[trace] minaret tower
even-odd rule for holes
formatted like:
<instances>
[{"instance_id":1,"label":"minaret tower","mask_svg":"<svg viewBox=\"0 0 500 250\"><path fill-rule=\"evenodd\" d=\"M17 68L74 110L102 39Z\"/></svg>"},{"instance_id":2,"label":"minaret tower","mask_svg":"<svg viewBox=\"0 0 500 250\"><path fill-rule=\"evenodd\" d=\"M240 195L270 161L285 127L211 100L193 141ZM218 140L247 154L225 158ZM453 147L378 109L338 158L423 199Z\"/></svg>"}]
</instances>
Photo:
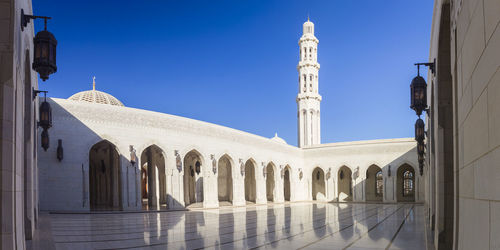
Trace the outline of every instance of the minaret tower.
<instances>
[{"instance_id":1,"label":"minaret tower","mask_svg":"<svg viewBox=\"0 0 500 250\"><path fill-rule=\"evenodd\" d=\"M318 73L321 65L317 62L317 48L319 41L314 35L314 25L309 19L303 25L303 34L299 40L300 54L300 59L297 68L299 75L299 92L296 99L298 110L298 143L299 147L303 147L322 143L321 142L320 137L320 107L321 97L318 91Z\"/></svg>"}]
</instances>

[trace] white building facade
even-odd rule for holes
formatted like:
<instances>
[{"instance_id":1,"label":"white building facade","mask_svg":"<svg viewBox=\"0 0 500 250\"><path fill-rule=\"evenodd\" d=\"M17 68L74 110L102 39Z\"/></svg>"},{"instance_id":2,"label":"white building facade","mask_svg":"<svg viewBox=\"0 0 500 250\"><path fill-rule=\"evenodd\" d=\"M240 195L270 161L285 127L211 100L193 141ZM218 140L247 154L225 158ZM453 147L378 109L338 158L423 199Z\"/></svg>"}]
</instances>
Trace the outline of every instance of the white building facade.
<instances>
[{"instance_id":1,"label":"white building facade","mask_svg":"<svg viewBox=\"0 0 500 250\"><path fill-rule=\"evenodd\" d=\"M53 126L49 131L52 144L48 151L38 148L41 210L64 211L168 209L180 209L191 206L212 208L224 205L243 206L249 203L259 204L301 201L341 201L376 202L421 201L425 200L421 178L417 170L416 142L411 138L320 144L320 96L318 90L318 75L317 50L318 40L314 36L314 24L308 21L303 24L304 33L299 42L300 52L299 70L298 121L299 147L289 145L280 137L266 138L223 126L172 115L126 107L113 96L94 89L78 93L67 99L52 98L50 102L53 109ZM65 152L61 160L56 157L58 146Z\"/></svg>"}]
</instances>

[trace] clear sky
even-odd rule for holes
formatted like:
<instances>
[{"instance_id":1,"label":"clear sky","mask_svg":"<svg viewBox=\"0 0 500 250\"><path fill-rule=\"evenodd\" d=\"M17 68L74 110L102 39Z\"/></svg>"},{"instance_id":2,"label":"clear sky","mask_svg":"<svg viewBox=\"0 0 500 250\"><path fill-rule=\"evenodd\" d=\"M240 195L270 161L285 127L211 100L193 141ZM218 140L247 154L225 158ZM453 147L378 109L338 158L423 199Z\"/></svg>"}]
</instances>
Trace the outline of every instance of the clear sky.
<instances>
[{"instance_id":1,"label":"clear sky","mask_svg":"<svg viewBox=\"0 0 500 250\"><path fill-rule=\"evenodd\" d=\"M47 27L58 39L57 63L58 71L45 82L39 81L39 89L48 90L51 97L67 98L76 92L92 89L92 76L96 75L96 88L115 96L127 106L182 116L230 127L266 137L272 137L276 132L290 144L297 145L297 106L295 100L298 89L298 75L296 67L299 55L298 41L308 14L315 25L315 35L319 39L318 60L321 65L319 73L319 91L323 98L321 105L321 123L322 143L358 140L409 137L414 136L415 113L409 108L409 84L417 71L413 63L428 60L433 0L404 1L400 0L319 1L77 1L33 0L34 14L52 16ZM43 28L43 21L35 21L37 30Z\"/></svg>"}]
</instances>

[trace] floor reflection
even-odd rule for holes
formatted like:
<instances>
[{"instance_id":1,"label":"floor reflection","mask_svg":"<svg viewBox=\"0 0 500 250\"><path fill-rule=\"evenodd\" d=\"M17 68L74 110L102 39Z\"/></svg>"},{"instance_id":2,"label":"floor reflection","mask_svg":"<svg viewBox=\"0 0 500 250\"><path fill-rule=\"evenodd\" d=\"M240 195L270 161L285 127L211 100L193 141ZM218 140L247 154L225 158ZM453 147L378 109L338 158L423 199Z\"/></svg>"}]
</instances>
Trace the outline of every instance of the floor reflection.
<instances>
[{"instance_id":1,"label":"floor reflection","mask_svg":"<svg viewBox=\"0 0 500 250\"><path fill-rule=\"evenodd\" d=\"M57 248L62 249L115 249L119 248L182 249L198 249L202 248L223 249L272 248L280 249L315 248L361 248L365 247L385 249L385 248L416 249L425 248L424 225L424 213L422 205L412 204L350 204L301 202L240 207L229 206L216 209L201 209L194 211L181 211L138 213L80 214L50 214L52 235Z\"/></svg>"}]
</instances>

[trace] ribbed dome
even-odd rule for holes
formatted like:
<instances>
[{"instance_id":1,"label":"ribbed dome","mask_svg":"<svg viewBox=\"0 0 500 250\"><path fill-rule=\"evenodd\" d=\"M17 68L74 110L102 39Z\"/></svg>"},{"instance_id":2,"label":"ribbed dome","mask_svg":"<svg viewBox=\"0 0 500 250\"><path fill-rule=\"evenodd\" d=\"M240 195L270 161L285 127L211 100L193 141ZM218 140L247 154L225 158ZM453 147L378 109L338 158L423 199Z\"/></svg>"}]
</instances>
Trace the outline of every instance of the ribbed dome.
<instances>
[{"instance_id":1,"label":"ribbed dome","mask_svg":"<svg viewBox=\"0 0 500 250\"><path fill-rule=\"evenodd\" d=\"M104 92L99 91L95 90L87 90L89 91L85 91L79 92L75 94L68 98L68 100L81 101L89 102L92 103L105 104L117 106L124 106L123 103L113 96Z\"/></svg>"},{"instance_id":2,"label":"ribbed dome","mask_svg":"<svg viewBox=\"0 0 500 250\"><path fill-rule=\"evenodd\" d=\"M287 144L285 140L279 137L278 136L276 132L275 135L273 138L270 139L278 143L285 144Z\"/></svg>"}]
</instances>

